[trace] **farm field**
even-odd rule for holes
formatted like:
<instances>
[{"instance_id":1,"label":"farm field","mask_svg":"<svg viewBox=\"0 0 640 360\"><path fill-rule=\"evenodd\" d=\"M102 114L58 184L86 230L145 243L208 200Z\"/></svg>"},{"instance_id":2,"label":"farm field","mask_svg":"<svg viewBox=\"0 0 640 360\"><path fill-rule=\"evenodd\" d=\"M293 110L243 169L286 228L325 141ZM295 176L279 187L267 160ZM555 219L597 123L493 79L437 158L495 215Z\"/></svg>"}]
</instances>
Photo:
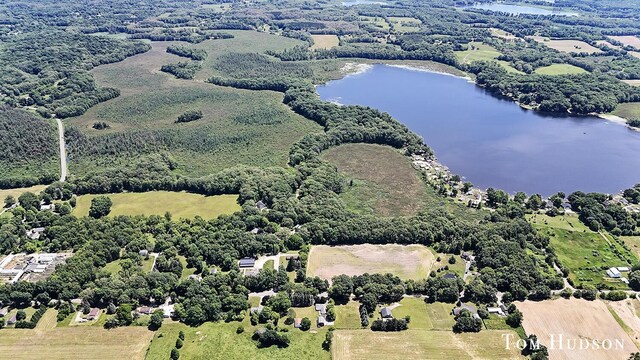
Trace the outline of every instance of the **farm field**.
<instances>
[{"instance_id":1,"label":"farm field","mask_svg":"<svg viewBox=\"0 0 640 360\"><path fill-rule=\"evenodd\" d=\"M553 64L548 66L539 68L535 70L535 73L543 75L552 75L573 74L580 74L588 72L581 68L568 64Z\"/></svg>"},{"instance_id":2,"label":"farm field","mask_svg":"<svg viewBox=\"0 0 640 360\"><path fill-rule=\"evenodd\" d=\"M516 36L512 34L501 29L495 28L490 28L491 35L495 37L501 38L507 40L513 40L517 38Z\"/></svg>"},{"instance_id":3,"label":"farm field","mask_svg":"<svg viewBox=\"0 0 640 360\"><path fill-rule=\"evenodd\" d=\"M629 336L616 321L603 301L589 301L573 298L539 302L526 301L517 304L524 317L523 326L528 334L537 334L539 341L543 344L550 344L550 334L562 334L563 339L590 339L598 341L619 339L623 341L623 348L612 348L606 351L599 351L592 348L579 351L567 350L566 343L562 350L559 346L549 347L550 358L567 360L590 359L606 360L623 359L627 358L630 353L639 351Z\"/></svg>"},{"instance_id":4,"label":"farm field","mask_svg":"<svg viewBox=\"0 0 640 360\"><path fill-rule=\"evenodd\" d=\"M640 80L621 80L624 82L633 86L640 86Z\"/></svg>"},{"instance_id":5,"label":"farm field","mask_svg":"<svg viewBox=\"0 0 640 360\"><path fill-rule=\"evenodd\" d=\"M429 248L421 245L410 245L406 246L393 244L380 245L362 244L364 245L340 246L329 246L323 245L313 246L309 254L307 269L308 276L317 276L329 280L336 275L345 274L352 276L367 273L392 273L403 279L422 279L427 277L435 262L435 256Z\"/></svg>"},{"instance_id":6,"label":"farm field","mask_svg":"<svg viewBox=\"0 0 640 360\"><path fill-rule=\"evenodd\" d=\"M388 21L393 25L396 31L402 33L419 31L422 23L419 19L414 18L410 17L388 17Z\"/></svg>"},{"instance_id":7,"label":"farm field","mask_svg":"<svg viewBox=\"0 0 640 360\"><path fill-rule=\"evenodd\" d=\"M314 41L314 45L310 49L329 49L339 45L339 38L335 35L310 35Z\"/></svg>"},{"instance_id":8,"label":"farm field","mask_svg":"<svg viewBox=\"0 0 640 360\"><path fill-rule=\"evenodd\" d=\"M640 119L640 102L633 102L631 103L624 103L618 104L612 114L626 119ZM636 85L640 86L640 81L638 81Z\"/></svg>"},{"instance_id":9,"label":"farm field","mask_svg":"<svg viewBox=\"0 0 640 360\"><path fill-rule=\"evenodd\" d=\"M608 36L611 38L625 45L631 46L637 49L640 49L640 38L637 37L632 35L628 35L630 36Z\"/></svg>"},{"instance_id":10,"label":"farm field","mask_svg":"<svg viewBox=\"0 0 640 360\"><path fill-rule=\"evenodd\" d=\"M607 306L609 310L620 325L629 335L633 339L636 346L640 346L640 301L633 299L629 299L621 301L613 302L608 302Z\"/></svg>"},{"instance_id":11,"label":"farm field","mask_svg":"<svg viewBox=\"0 0 640 360\"><path fill-rule=\"evenodd\" d=\"M336 319L334 327L338 329L360 329L361 325L359 309L359 302L355 301L349 301L347 304L335 306L336 315Z\"/></svg>"},{"instance_id":12,"label":"farm field","mask_svg":"<svg viewBox=\"0 0 640 360\"><path fill-rule=\"evenodd\" d=\"M563 265L570 269L569 278L573 280L575 284L587 284L596 285L601 283L621 289L628 289L624 283L607 278L603 268L623 266L631 266L637 259L632 253L626 250L608 235L597 233L590 230L583 224L579 220L576 215L551 217L544 215L537 214L526 217L540 232L550 237L550 245ZM616 255L608 243L613 245L621 255Z\"/></svg>"},{"instance_id":13,"label":"farm field","mask_svg":"<svg viewBox=\"0 0 640 360\"><path fill-rule=\"evenodd\" d=\"M328 352L322 349L322 343L325 337L326 330L322 329L314 333L291 328L289 333L292 339L288 348L278 348L274 346L269 348L258 349L252 338L254 327L249 327L241 334L237 334L236 330L240 323L236 322L229 323L207 323L198 327L190 327L180 323L165 324L156 333L145 359L150 360L163 360L168 359L169 354L174 345L180 330L184 331L185 335L184 345L180 352L180 360L198 359L217 360L245 360L250 359L263 360L279 359L283 360L306 359L329 360L330 356Z\"/></svg>"},{"instance_id":14,"label":"farm field","mask_svg":"<svg viewBox=\"0 0 640 360\"><path fill-rule=\"evenodd\" d=\"M467 50L454 52L459 62L464 63L470 63L474 61L494 61L498 63L503 67L509 72L520 72L512 67L505 61L501 61L495 60L502 54L491 46L484 44L480 42L470 42L469 44L470 48Z\"/></svg>"},{"instance_id":15,"label":"farm field","mask_svg":"<svg viewBox=\"0 0 640 360\"><path fill-rule=\"evenodd\" d=\"M44 185L35 185L35 186L20 188L4 189L0 189L0 200L1 202L0 207L4 206L4 201L7 196L13 196L16 200L22 194L26 192L31 192L37 194L43 190L48 186Z\"/></svg>"},{"instance_id":16,"label":"farm field","mask_svg":"<svg viewBox=\"0 0 640 360\"><path fill-rule=\"evenodd\" d=\"M229 214L241 209L237 202L237 195L225 195L207 196L182 192L153 191L142 193L128 193L106 194L112 201L113 205L109 216L126 215L163 215L167 212L171 213L174 218L192 218L196 216L200 216L205 219L211 219L223 214ZM82 195L77 198L77 204L73 211L75 216L88 216L91 200L99 195Z\"/></svg>"},{"instance_id":17,"label":"farm field","mask_svg":"<svg viewBox=\"0 0 640 360\"><path fill-rule=\"evenodd\" d=\"M354 179L353 186L347 186L341 197L349 209L362 213L375 214L384 216L403 215L413 215L425 207L427 194L426 186L411 165L410 160L391 147L367 144L347 144L330 149L324 152L322 158L336 165L339 171Z\"/></svg>"},{"instance_id":18,"label":"farm field","mask_svg":"<svg viewBox=\"0 0 640 360\"><path fill-rule=\"evenodd\" d=\"M626 245L630 247L631 251L633 251L640 259L640 236L620 236L620 238Z\"/></svg>"},{"instance_id":19,"label":"farm field","mask_svg":"<svg viewBox=\"0 0 640 360\"><path fill-rule=\"evenodd\" d=\"M359 21L368 23L380 29L385 31L390 29L390 26L386 19L382 17L360 16Z\"/></svg>"},{"instance_id":20,"label":"farm field","mask_svg":"<svg viewBox=\"0 0 640 360\"><path fill-rule=\"evenodd\" d=\"M203 176L239 164L259 166L286 166L288 159L288 152L291 145L306 134L321 130L317 124L294 113L282 102L283 94L270 91L249 91L217 86L203 82L213 74L212 65L218 55L228 52L261 52L271 48L275 50L302 44L300 41L252 31L231 31L236 37L232 39L208 40L190 47L205 49L209 53L196 80L182 80L160 71L162 65L186 60L165 52L168 46L180 42L151 42L153 48L148 52L131 57L121 62L97 67L91 71L98 85L118 88L122 92L120 97L94 106L82 116L65 120L67 130L74 127L80 134L68 138L70 173L79 175L98 169L131 166L132 161L152 152L168 152L176 162L175 172L188 176ZM202 119L187 123L175 124L177 117L188 110L200 110L203 115ZM95 122L106 122L110 127L104 130L92 129Z\"/></svg>"},{"instance_id":21,"label":"farm field","mask_svg":"<svg viewBox=\"0 0 640 360\"><path fill-rule=\"evenodd\" d=\"M405 331L396 333L388 333L374 332L367 330L335 330L331 352L333 360L421 360L425 359L438 360L489 359L493 360L504 359L523 359L518 350L514 347L510 350L506 350L503 334L511 334L516 338L518 337L513 331L484 330L479 333L467 334L455 334L450 331L429 331L409 329Z\"/></svg>"},{"instance_id":22,"label":"farm field","mask_svg":"<svg viewBox=\"0 0 640 360\"><path fill-rule=\"evenodd\" d=\"M394 318L403 318L408 315L410 316L410 329L419 329L430 330L435 328L427 311L427 305L422 297L405 297L399 302L400 306L393 308L392 313Z\"/></svg>"},{"instance_id":23,"label":"farm field","mask_svg":"<svg viewBox=\"0 0 640 360\"><path fill-rule=\"evenodd\" d=\"M583 52L592 54L602 52L601 50L583 41L577 40L558 40L550 39L538 36L531 36L536 41L542 43L549 47L557 50L562 52L571 53L573 52L578 53L583 53Z\"/></svg>"},{"instance_id":24,"label":"farm field","mask_svg":"<svg viewBox=\"0 0 640 360\"><path fill-rule=\"evenodd\" d=\"M145 327L126 327L109 330L94 326L76 327L62 327L42 329L39 323L37 328L32 330L20 329L3 329L0 338L0 354L8 359L23 360L43 358L54 360L70 360L74 359L91 360L117 360L124 359L141 360L145 358L145 352L154 334ZM46 321L46 314L40 321Z\"/></svg>"}]
</instances>

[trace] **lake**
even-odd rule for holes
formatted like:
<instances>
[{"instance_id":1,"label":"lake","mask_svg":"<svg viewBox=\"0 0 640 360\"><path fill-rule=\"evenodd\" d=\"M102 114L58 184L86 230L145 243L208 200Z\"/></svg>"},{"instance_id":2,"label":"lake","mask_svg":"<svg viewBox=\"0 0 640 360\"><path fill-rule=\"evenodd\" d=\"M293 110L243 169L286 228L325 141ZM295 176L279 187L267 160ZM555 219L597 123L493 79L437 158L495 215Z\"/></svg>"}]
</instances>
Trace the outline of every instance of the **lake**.
<instances>
[{"instance_id":1,"label":"lake","mask_svg":"<svg viewBox=\"0 0 640 360\"><path fill-rule=\"evenodd\" d=\"M387 3L382 1L362 0L349 0L351 1L346 1L342 2L342 5L348 7L358 5L366 5L370 4L375 5L386 5Z\"/></svg>"},{"instance_id":2,"label":"lake","mask_svg":"<svg viewBox=\"0 0 640 360\"><path fill-rule=\"evenodd\" d=\"M575 16L579 14L571 12L567 12L560 10L551 10L544 8L522 5L518 5L498 3L478 3L471 6L466 7L471 8L487 10L497 12L503 12L512 14L516 15L523 14L546 15L554 15Z\"/></svg>"},{"instance_id":3,"label":"lake","mask_svg":"<svg viewBox=\"0 0 640 360\"><path fill-rule=\"evenodd\" d=\"M439 161L480 188L494 187L510 192L523 191L529 194L536 193L547 196L559 191L570 193L577 190L614 193L640 182L640 133L621 125L594 117L565 116L557 117L523 109L513 102L496 97L465 79L448 75L375 64L369 71L320 85L317 90L323 100L348 104L369 106L387 112L425 139L425 143L433 149Z\"/></svg>"}]
</instances>

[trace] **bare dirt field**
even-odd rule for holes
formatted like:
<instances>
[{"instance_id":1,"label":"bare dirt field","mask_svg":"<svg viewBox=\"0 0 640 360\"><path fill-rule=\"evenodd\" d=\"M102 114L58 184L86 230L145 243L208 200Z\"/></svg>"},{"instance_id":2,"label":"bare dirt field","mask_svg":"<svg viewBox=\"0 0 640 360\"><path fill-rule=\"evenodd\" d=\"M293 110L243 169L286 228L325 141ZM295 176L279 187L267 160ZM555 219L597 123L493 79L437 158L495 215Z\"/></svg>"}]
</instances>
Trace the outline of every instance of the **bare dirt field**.
<instances>
[{"instance_id":1,"label":"bare dirt field","mask_svg":"<svg viewBox=\"0 0 640 360\"><path fill-rule=\"evenodd\" d=\"M571 53L573 52L578 53L582 53L584 52L592 54L593 53L599 53L603 51L583 41L575 40L554 40L538 36L532 36L532 38L538 42L542 43L549 47L557 50L562 52Z\"/></svg>"},{"instance_id":2,"label":"bare dirt field","mask_svg":"<svg viewBox=\"0 0 640 360\"><path fill-rule=\"evenodd\" d=\"M624 80L622 81L633 86L640 86L640 80Z\"/></svg>"},{"instance_id":3,"label":"bare dirt field","mask_svg":"<svg viewBox=\"0 0 640 360\"><path fill-rule=\"evenodd\" d=\"M609 37L625 45L628 45L633 47L637 49L640 49L640 38L639 38L635 36L632 35L628 36L611 36Z\"/></svg>"},{"instance_id":4,"label":"bare dirt field","mask_svg":"<svg viewBox=\"0 0 640 360\"><path fill-rule=\"evenodd\" d=\"M524 315L523 326L527 334L536 334L541 344L549 348L550 359L555 360L582 360L586 359L601 360L607 360L626 359L630 353L638 351L635 344L609 311L606 304L602 301L588 301L574 298L569 300L563 299L539 302L526 301L517 305ZM580 350L579 345L581 340L589 342L590 347L586 349ZM609 340L612 345L610 349L605 350L601 347L606 344ZM598 349L594 349L593 342L602 346ZM620 346L615 340L621 341ZM554 339L554 345L550 342Z\"/></svg>"},{"instance_id":5,"label":"bare dirt field","mask_svg":"<svg viewBox=\"0 0 640 360\"><path fill-rule=\"evenodd\" d=\"M517 335L512 331L484 330L479 333L455 334L450 331L433 331L411 330L395 333L377 333L367 330L336 330L331 348L332 360L422 360L426 359L435 360L488 359L494 360L503 359L524 359L515 347L510 350L505 350L503 334L509 334L517 339Z\"/></svg>"},{"instance_id":6,"label":"bare dirt field","mask_svg":"<svg viewBox=\"0 0 640 360\"><path fill-rule=\"evenodd\" d=\"M627 299L627 300L615 302L611 302L608 304L609 308L616 314L623 328L632 338L636 345L640 345L640 301L636 299Z\"/></svg>"},{"instance_id":7,"label":"bare dirt field","mask_svg":"<svg viewBox=\"0 0 640 360\"><path fill-rule=\"evenodd\" d=\"M364 244L349 246L330 246L322 245L312 247L309 256L307 271L308 276L317 276L328 280L337 275L344 274L353 276L368 273L391 273L403 279L421 279L427 276L435 262L435 256L427 247L420 245L410 245L406 246L393 244L379 245Z\"/></svg>"},{"instance_id":8,"label":"bare dirt field","mask_svg":"<svg viewBox=\"0 0 640 360\"><path fill-rule=\"evenodd\" d=\"M314 41L314 45L310 48L315 49L329 49L335 46L339 46L339 38L335 35L311 35Z\"/></svg>"}]
</instances>

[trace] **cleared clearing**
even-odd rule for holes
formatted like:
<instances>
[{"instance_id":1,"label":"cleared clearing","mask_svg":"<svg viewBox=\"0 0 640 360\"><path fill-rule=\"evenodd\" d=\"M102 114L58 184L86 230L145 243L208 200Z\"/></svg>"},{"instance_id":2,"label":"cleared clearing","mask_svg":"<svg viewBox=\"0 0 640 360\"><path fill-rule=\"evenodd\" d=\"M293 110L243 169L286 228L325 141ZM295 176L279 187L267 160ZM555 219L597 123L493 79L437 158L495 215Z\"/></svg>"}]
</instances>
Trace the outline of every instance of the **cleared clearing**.
<instances>
[{"instance_id":1,"label":"cleared clearing","mask_svg":"<svg viewBox=\"0 0 640 360\"><path fill-rule=\"evenodd\" d=\"M460 63L468 64L474 61L495 61L509 72L514 72L518 73L519 71L511 66L505 61L501 61L495 60L502 54L491 46L478 42L470 42L468 45L468 49L463 51L454 51L455 55Z\"/></svg>"},{"instance_id":2,"label":"cleared clearing","mask_svg":"<svg viewBox=\"0 0 640 360\"><path fill-rule=\"evenodd\" d=\"M334 35L310 35L314 41L314 45L310 49L329 49L339 45L339 40L338 36Z\"/></svg>"},{"instance_id":3,"label":"cleared clearing","mask_svg":"<svg viewBox=\"0 0 640 360\"><path fill-rule=\"evenodd\" d=\"M163 215L167 212L171 213L174 218L192 218L198 215L205 219L211 219L223 214L229 214L241 209L237 202L237 195L227 195L207 196L183 192L154 191L142 193L128 193L106 194L112 201L113 205L109 216L126 215ZM77 205L72 214L78 216L88 216L91 200L99 195L83 195L77 198Z\"/></svg>"},{"instance_id":4,"label":"cleared clearing","mask_svg":"<svg viewBox=\"0 0 640 360\"><path fill-rule=\"evenodd\" d=\"M640 345L640 301L636 299L628 299L623 301L613 302L608 303L609 309L615 313L619 320L620 324L623 328L634 340L636 345Z\"/></svg>"},{"instance_id":5,"label":"cleared clearing","mask_svg":"<svg viewBox=\"0 0 640 360\"><path fill-rule=\"evenodd\" d=\"M4 206L4 201L7 196L12 195L16 200L22 194L26 192L31 192L37 194L43 190L48 186L45 185L36 185L31 187L7 189L0 190L0 203L1 201L0 207Z\"/></svg>"},{"instance_id":6,"label":"cleared clearing","mask_svg":"<svg viewBox=\"0 0 640 360\"><path fill-rule=\"evenodd\" d=\"M536 41L542 43L549 47L565 53L588 53L590 54L603 52L601 50L583 41L577 40L558 40L546 38L539 36L531 36Z\"/></svg>"},{"instance_id":7,"label":"cleared clearing","mask_svg":"<svg viewBox=\"0 0 640 360\"><path fill-rule=\"evenodd\" d=\"M568 64L553 64L548 66L539 68L535 70L535 73L545 75L554 75L575 74L580 74L587 73L587 71L581 68Z\"/></svg>"},{"instance_id":8,"label":"cleared clearing","mask_svg":"<svg viewBox=\"0 0 640 360\"><path fill-rule=\"evenodd\" d=\"M628 35L630 36L609 36L610 38L619 42L625 45L626 46L631 46L637 49L640 49L640 38L637 37L632 35Z\"/></svg>"},{"instance_id":9,"label":"cleared clearing","mask_svg":"<svg viewBox=\"0 0 640 360\"><path fill-rule=\"evenodd\" d=\"M357 212L375 214L383 216L413 215L425 207L427 193L425 185L411 165L410 160L398 151L388 146L365 144L346 144L325 151L322 156L326 160L336 165L339 171L357 180L347 186L341 196L348 208Z\"/></svg>"},{"instance_id":10,"label":"cleared clearing","mask_svg":"<svg viewBox=\"0 0 640 360\"><path fill-rule=\"evenodd\" d=\"M124 359L139 360L144 359L146 350L154 334L145 327L126 327L109 330L98 327L88 326L82 327L42 328L39 324L37 329L32 330L18 329L3 329L0 338L0 352L2 358L17 360L45 359L50 360L69 360L73 359L84 360L119 360ZM44 316L40 321L47 320Z\"/></svg>"},{"instance_id":11,"label":"cleared clearing","mask_svg":"<svg viewBox=\"0 0 640 360\"><path fill-rule=\"evenodd\" d=\"M624 82L633 86L640 86L640 80L621 80Z\"/></svg>"},{"instance_id":12,"label":"cleared clearing","mask_svg":"<svg viewBox=\"0 0 640 360\"><path fill-rule=\"evenodd\" d=\"M340 246L331 246L321 245L312 247L309 256L307 271L308 276L317 276L328 280L337 275L344 274L352 276L367 273L391 273L403 279L424 279L435 264L435 256L429 248L421 245L410 245L406 246L393 244L379 245L364 244L362 245Z\"/></svg>"},{"instance_id":13,"label":"cleared clearing","mask_svg":"<svg viewBox=\"0 0 640 360\"><path fill-rule=\"evenodd\" d=\"M426 359L437 360L488 359L495 360L502 359L524 359L514 347L510 350L506 350L503 334L510 334L517 339L516 332L496 330L484 330L479 333L467 334L455 334L450 331L435 331L411 330L395 333L388 333L374 332L367 330L339 330L335 331L331 352L333 360L396 360L422 360Z\"/></svg>"},{"instance_id":14,"label":"cleared clearing","mask_svg":"<svg viewBox=\"0 0 640 360\"><path fill-rule=\"evenodd\" d=\"M615 109L612 113L613 114L626 119L640 119L640 102L632 102L630 103L622 103L617 105ZM640 80L636 85L640 86Z\"/></svg>"},{"instance_id":15,"label":"cleared clearing","mask_svg":"<svg viewBox=\"0 0 640 360\"><path fill-rule=\"evenodd\" d=\"M605 360L626 359L630 353L639 351L629 336L616 321L603 301L589 301L573 298L539 302L526 301L517 305L524 315L523 326L527 334L536 334L541 343L549 347L550 359L573 359L577 360L590 359L600 359ZM605 339L609 339L615 344L616 338L623 342L623 348L613 348L606 350L589 348L584 350L567 350L566 339L572 339L576 341L583 339L600 343ZM558 334L562 334L564 341L562 350L557 343ZM550 347L551 334L556 334L556 346Z\"/></svg>"}]
</instances>

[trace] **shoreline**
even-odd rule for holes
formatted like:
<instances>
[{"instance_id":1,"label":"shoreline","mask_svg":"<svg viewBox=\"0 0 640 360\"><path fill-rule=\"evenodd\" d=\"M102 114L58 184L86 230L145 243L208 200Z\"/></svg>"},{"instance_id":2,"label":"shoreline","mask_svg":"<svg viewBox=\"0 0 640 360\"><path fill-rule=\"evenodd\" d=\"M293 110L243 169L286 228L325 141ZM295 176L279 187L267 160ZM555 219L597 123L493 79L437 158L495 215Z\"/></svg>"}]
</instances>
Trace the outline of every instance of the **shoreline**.
<instances>
[{"instance_id":1,"label":"shoreline","mask_svg":"<svg viewBox=\"0 0 640 360\"><path fill-rule=\"evenodd\" d=\"M597 114L596 116L607 121L620 125L626 126L629 129L633 131L640 132L640 129L629 126L626 119L616 115L610 114Z\"/></svg>"}]
</instances>

